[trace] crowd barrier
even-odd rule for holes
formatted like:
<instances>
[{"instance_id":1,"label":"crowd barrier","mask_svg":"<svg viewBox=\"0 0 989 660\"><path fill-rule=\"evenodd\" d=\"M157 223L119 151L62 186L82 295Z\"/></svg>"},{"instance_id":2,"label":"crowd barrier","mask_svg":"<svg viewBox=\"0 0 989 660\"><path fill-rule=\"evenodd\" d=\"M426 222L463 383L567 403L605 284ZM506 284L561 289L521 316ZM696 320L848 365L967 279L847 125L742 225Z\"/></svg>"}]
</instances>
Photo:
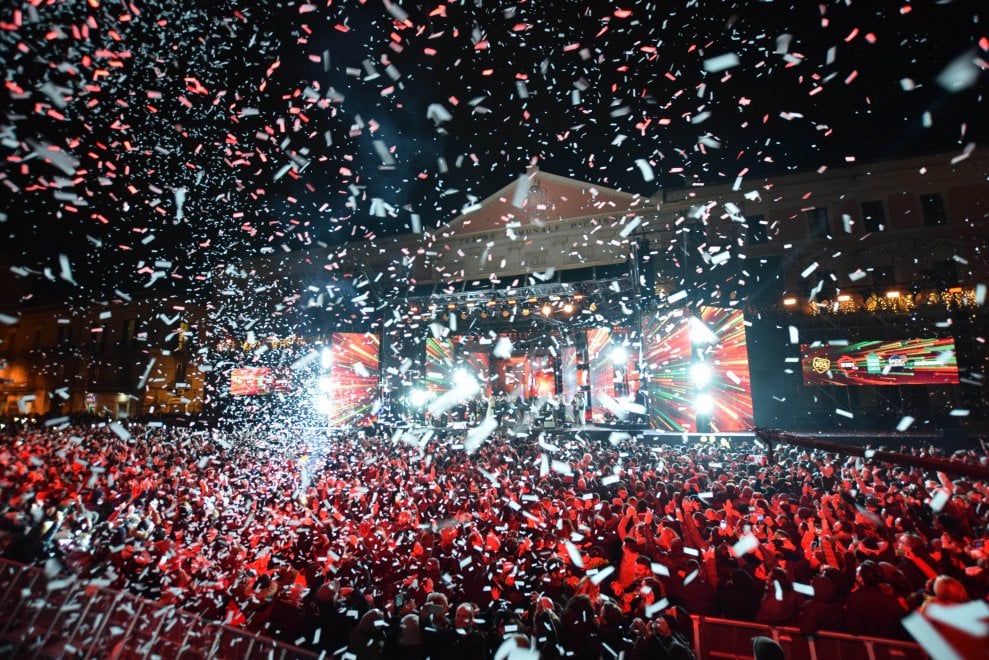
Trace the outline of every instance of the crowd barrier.
<instances>
[{"instance_id":1,"label":"crowd barrier","mask_svg":"<svg viewBox=\"0 0 989 660\"><path fill-rule=\"evenodd\" d=\"M46 575L42 569L0 559L0 657L133 659L154 657L181 660L216 658L272 660L316 659L315 653L233 627L206 621L191 613L79 579ZM752 659L752 638L760 635L774 639L785 649L787 660L923 660L928 658L918 644L824 632L809 640L797 629L697 616L693 617L695 650L698 660Z\"/></svg>"},{"instance_id":2,"label":"crowd barrier","mask_svg":"<svg viewBox=\"0 0 989 660\"><path fill-rule=\"evenodd\" d=\"M760 624L715 618L694 616L693 620L694 626L695 652L698 660L749 660L753 658L751 638L758 636L768 637L778 642L784 650L787 660L925 660L929 657L918 644L906 642L835 633L821 632L811 638L805 637L798 628L784 627L772 627Z\"/></svg>"},{"instance_id":3,"label":"crowd barrier","mask_svg":"<svg viewBox=\"0 0 989 660\"><path fill-rule=\"evenodd\" d=\"M196 615L123 592L96 585L91 582L63 576L47 576L44 570L0 559L0 657L112 659L162 658L188 660L215 658L271 660L316 659L318 654L235 628L207 621Z\"/></svg>"}]
</instances>

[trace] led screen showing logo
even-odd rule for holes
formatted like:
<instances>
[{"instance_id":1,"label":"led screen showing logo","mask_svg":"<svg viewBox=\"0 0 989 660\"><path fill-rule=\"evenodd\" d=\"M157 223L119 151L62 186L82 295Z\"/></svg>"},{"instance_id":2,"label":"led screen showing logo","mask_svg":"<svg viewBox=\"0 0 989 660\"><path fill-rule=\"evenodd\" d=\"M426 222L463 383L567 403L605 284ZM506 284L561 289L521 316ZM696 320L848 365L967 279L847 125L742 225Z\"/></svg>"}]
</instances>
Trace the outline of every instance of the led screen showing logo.
<instances>
[{"instance_id":1,"label":"led screen showing logo","mask_svg":"<svg viewBox=\"0 0 989 660\"><path fill-rule=\"evenodd\" d=\"M845 345L823 344L801 345L803 375L805 385L894 385L959 384L959 377L953 338L925 338L888 341L862 341Z\"/></svg>"}]
</instances>

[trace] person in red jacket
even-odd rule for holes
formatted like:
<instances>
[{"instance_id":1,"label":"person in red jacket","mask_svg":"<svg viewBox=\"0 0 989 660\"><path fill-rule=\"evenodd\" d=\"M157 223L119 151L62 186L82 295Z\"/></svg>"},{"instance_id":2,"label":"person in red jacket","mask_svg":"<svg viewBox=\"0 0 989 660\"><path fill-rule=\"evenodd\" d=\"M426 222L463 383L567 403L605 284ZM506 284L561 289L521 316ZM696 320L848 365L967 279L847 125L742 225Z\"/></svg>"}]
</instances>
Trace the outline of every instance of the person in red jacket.
<instances>
[{"instance_id":1,"label":"person in red jacket","mask_svg":"<svg viewBox=\"0 0 989 660\"><path fill-rule=\"evenodd\" d=\"M881 583L881 571L875 562L867 560L858 567L856 578L856 587L848 597L845 609L845 627L850 634L892 639L901 639L906 637L905 632L900 623L906 612L889 587Z\"/></svg>"}]
</instances>

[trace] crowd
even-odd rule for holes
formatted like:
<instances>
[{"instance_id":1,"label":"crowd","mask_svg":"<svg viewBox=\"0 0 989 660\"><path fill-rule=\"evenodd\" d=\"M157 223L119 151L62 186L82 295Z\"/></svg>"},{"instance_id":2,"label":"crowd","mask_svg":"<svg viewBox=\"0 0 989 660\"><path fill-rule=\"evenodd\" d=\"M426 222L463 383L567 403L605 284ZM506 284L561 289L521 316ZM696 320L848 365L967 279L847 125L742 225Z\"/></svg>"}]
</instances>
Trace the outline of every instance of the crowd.
<instances>
[{"instance_id":1,"label":"crowd","mask_svg":"<svg viewBox=\"0 0 989 660\"><path fill-rule=\"evenodd\" d=\"M770 456L760 444L698 443L656 446L622 434L600 443L572 436L510 437L498 430L480 443L407 432L373 436L270 429L230 432L113 424L90 427L21 428L1 438L0 453L0 553L19 562L59 561L66 571L305 647L360 658L490 658L507 644L545 658L692 658L692 614L798 627L809 636L822 630L908 640L901 621L909 611L981 599L989 595L986 483L950 479L949 475L778 445ZM984 451L956 455L965 462L987 464ZM931 624L948 639L958 631L935 619ZM760 640L762 657L775 657L772 640Z\"/></svg>"}]
</instances>

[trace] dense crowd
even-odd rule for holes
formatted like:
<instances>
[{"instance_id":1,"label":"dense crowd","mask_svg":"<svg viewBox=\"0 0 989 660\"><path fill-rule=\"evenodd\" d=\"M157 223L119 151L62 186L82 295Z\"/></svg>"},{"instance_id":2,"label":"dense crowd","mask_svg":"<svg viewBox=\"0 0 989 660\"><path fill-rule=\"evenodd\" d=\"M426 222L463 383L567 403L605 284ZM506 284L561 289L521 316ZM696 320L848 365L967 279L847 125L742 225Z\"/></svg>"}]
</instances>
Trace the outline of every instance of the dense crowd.
<instances>
[{"instance_id":1,"label":"dense crowd","mask_svg":"<svg viewBox=\"0 0 989 660\"><path fill-rule=\"evenodd\" d=\"M798 627L807 635L830 631L907 640L901 621L909 611L985 598L989 592L986 483L950 479L948 475L779 445L771 455L759 443L653 445L621 433L602 443L571 436L510 437L500 430L482 440L397 432L393 435L308 433L295 429L236 432L114 424L18 430L2 438L0 449L0 552L20 562L58 561L69 572L305 647L364 658L490 658L507 643L545 658L692 658L692 614ZM952 458L986 466L986 452L970 451ZM959 637L951 626L932 621L945 638Z\"/></svg>"}]
</instances>

